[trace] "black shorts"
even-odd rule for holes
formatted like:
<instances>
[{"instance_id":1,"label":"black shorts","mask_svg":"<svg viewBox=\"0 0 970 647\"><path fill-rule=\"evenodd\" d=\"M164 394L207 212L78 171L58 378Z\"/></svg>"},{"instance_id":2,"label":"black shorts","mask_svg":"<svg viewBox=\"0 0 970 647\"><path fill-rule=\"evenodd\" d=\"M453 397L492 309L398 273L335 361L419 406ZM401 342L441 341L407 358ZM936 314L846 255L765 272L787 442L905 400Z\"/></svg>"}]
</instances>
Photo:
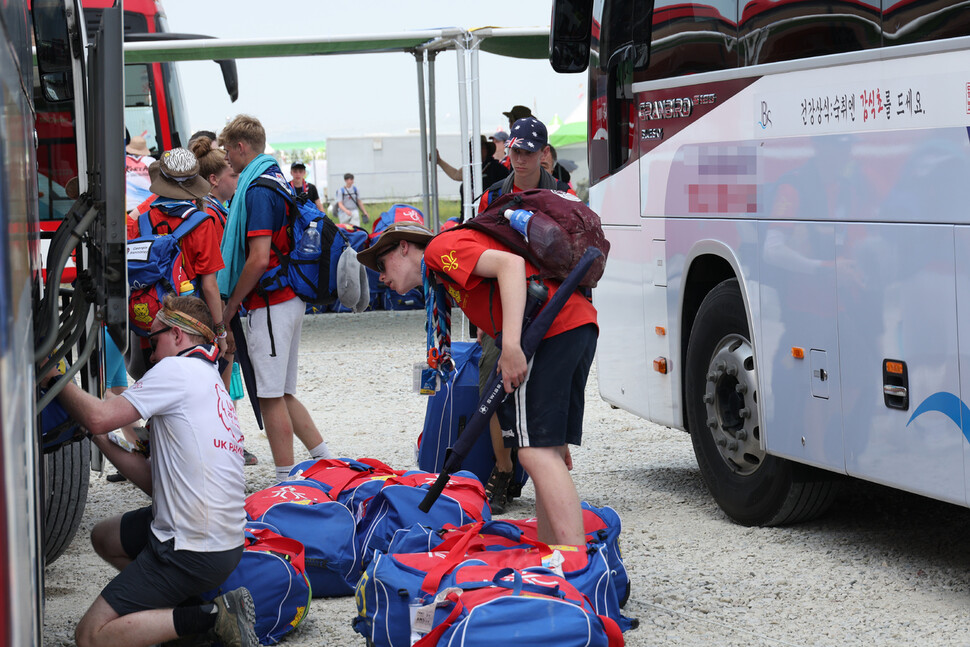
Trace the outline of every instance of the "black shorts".
<instances>
[{"instance_id":1,"label":"black shorts","mask_svg":"<svg viewBox=\"0 0 970 647\"><path fill-rule=\"evenodd\" d=\"M570 444L581 445L586 383L595 352L598 330L594 324L588 324L543 340L530 362L526 379L500 406L498 412L506 447L554 447Z\"/></svg>"},{"instance_id":2,"label":"black shorts","mask_svg":"<svg viewBox=\"0 0 970 647\"><path fill-rule=\"evenodd\" d=\"M174 539L161 543L151 530L152 512L149 506L125 514L122 518L120 531L122 548L134 560L102 590L101 595L117 614L124 615L148 609L173 608L188 599L221 585L235 568L242 556L243 546L225 551L213 552L199 552L174 549Z\"/></svg>"}]
</instances>

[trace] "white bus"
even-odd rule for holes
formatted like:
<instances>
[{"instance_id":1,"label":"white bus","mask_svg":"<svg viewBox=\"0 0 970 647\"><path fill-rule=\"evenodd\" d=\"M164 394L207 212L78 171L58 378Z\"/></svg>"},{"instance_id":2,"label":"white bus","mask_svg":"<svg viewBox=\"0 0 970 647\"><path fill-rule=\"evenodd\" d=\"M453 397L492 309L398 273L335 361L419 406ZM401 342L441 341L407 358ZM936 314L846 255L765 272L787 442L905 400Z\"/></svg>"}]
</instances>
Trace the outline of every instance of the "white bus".
<instances>
[{"instance_id":1,"label":"white bus","mask_svg":"<svg viewBox=\"0 0 970 647\"><path fill-rule=\"evenodd\" d=\"M843 474L961 505L970 505L970 168L970 35L970 3L914 0L636 2L629 0L555 0L550 59L561 72L589 71L590 205L600 214L612 246L606 273L593 295L600 317L598 368L602 398L647 419L689 432L703 479L725 514L743 524L774 525L812 518L828 508Z\"/></svg>"}]
</instances>

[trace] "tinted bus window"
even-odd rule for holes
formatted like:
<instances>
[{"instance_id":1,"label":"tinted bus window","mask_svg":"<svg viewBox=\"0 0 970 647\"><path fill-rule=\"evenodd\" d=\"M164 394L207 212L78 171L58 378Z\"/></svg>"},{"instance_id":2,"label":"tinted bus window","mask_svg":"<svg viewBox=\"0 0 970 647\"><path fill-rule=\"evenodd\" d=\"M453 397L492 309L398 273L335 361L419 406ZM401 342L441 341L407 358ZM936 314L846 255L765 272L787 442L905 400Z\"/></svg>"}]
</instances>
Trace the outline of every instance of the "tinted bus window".
<instances>
[{"instance_id":1,"label":"tinted bus window","mask_svg":"<svg viewBox=\"0 0 970 647\"><path fill-rule=\"evenodd\" d=\"M753 65L881 47L881 20L879 0L863 0L857 1L841 0L822 2L810 0L750 0L744 3L739 29L741 65Z\"/></svg>"},{"instance_id":2,"label":"tinted bus window","mask_svg":"<svg viewBox=\"0 0 970 647\"><path fill-rule=\"evenodd\" d=\"M894 45L970 35L970 12L966 3L949 0L922 1L912 0L905 0L894 2L890 0L883 0L884 13L883 17L884 45Z\"/></svg>"},{"instance_id":3,"label":"tinted bus window","mask_svg":"<svg viewBox=\"0 0 970 647\"><path fill-rule=\"evenodd\" d=\"M668 0L655 2L652 18L652 33L650 47L650 63L645 79L656 79L737 67L737 3L733 0L711 0L707 2L685 3Z\"/></svg>"}]
</instances>

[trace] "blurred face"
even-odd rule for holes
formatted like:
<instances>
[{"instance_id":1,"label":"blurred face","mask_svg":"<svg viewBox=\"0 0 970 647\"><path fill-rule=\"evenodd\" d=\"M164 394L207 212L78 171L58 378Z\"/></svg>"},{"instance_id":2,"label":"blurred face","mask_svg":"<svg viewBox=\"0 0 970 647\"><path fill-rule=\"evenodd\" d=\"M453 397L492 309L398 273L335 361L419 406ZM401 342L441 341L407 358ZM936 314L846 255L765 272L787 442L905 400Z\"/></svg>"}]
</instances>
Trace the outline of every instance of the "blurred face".
<instances>
[{"instance_id":1,"label":"blurred face","mask_svg":"<svg viewBox=\"0 0 970 647\"><path fill-rule=\"evenodd\" d=\"M541 152L541 167L551 174L555 166L555 162L552 157L551 151L547 146Z\"/></svg>"},{"instance_id":2,"label":"blurred face","mask_svg":"<svg viewBox=\"0 0 970 647\"><path fill-rule=\"evenodd\" d=\"M399 241L397 244L377 257L376 262L380 275L380 280L391 289L402 295L422 284L422 279L420 272L420 259L423 251L419 248L411 245L406 241Z\"/></svg>"},{"instance_id":3,"label":"blurred face","mask_svg":"<svg viewBox=\"0 0 970 647\"><path fill-rule=\"evenodd\" d=\"M241 141L226 145L226 160L232 168L237 174L242 172L243 170L256 156L251 150L247 142Z\"/></svg>"},{"instance_id":4,"label":"blurred face","mask_svg":"<svg viewBox=\"0 0 970 647\"><path fill-rule=\"evenodd\" d=\"M239 175L232 167L227 165L217 174L211 174L208 179L212 187L211 191L212 195L222 202L226 202L232 197L235 192Z\"/></svg>"},{"instance_id":5,"label":"blurred face","mask_svg":"<svg viewBox=\"0 0 970 647\"><path fill-rule=\"evenodd\" d=\"M148 337L152 352L150 360L153 364L157 363L163 358L175 355L177 351L175 347L175 329L163 323L157 317L152 324L151 331Z\"/></svg>"},{"instance_id":6,"label":"blurred face","mask_svg":"<svg viewBox=\"0 0 970 647\"><path fill-rule=\"evenodd\" d=\"M352 186L354 182L354 178L352 177L350 178L346 178L345 180L345 184L348 188Z\"/></svg>"},{"instance_id":7,"label":"blurred face","mask_svg":"<svg viewBox=\"0 0 970 647\"><path fill-rule=\"evenodd\" d=\"M509 150L512 167L517 177L523 178L527 178L538 174L541 166L541 160L543 153L540 151L530 151L518 148L513 148Z\"/></svg>"},{"instance_id":8,"label":"blurred face","mask_svg":"<svg viewBox=\"0 0 970 647\"><path fill-rule=\"evenodd\" d=\"M295 168L291 170L291 174L293 181L295 185L302 185L306 176L306 170L304 169Z\"/></svg>"}]
</instances>

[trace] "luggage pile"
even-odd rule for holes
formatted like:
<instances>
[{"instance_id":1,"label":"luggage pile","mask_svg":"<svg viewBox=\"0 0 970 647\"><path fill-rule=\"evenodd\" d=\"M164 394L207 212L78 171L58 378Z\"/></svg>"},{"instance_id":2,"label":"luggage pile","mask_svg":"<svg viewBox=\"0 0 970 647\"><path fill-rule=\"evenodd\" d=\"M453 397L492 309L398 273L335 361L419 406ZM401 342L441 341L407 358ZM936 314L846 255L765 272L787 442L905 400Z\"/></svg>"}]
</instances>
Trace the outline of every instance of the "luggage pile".
<instances>
[{"instance_id":1,"label":"luggage pile","mask_svg":"<svg viewBox=\"0 0 970 647\"><path fill-rule=\"evenodd\" d=\"M539 541L535 520L492 520L481 483L471 472L457 472L428 514L417 507L438 475L430 472L396 470L376 459L341 459L307 461L296 466L288 479L246 498L246 546L241 562L222 586L204 595L208 600L243 585L252 592L256 609L256 633L263 645L276 644L308 615L312 598L354 595L358 611L353 628L374 646L443 645L460 638L467 645L486 644L490 628L503 627L504 635L530 640L533 635L537 644L622 646L622 633L636 624L619 611L629 595L630 586L619 548L620 519L612 509L583 504L586 546L547 546Z\"/></svg>"}]
</instances>

